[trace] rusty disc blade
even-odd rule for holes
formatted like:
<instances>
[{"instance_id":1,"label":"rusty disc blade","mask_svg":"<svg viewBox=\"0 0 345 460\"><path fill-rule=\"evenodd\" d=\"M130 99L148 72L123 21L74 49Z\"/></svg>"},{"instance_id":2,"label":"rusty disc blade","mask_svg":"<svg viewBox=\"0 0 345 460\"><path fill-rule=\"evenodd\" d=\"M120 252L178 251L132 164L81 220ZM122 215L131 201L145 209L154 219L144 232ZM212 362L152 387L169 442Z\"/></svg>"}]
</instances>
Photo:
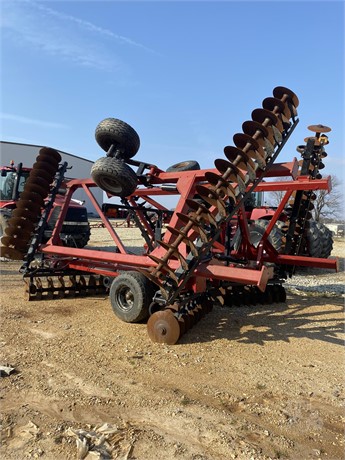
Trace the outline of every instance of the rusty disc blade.
<instances>
[{"instance_id":1,"label":"rusty disc blade","mask_svg":"<svg viewBox=\"0 0 345 460\"><path fill-rule=\"evenodd\" d=\"M198 184L197 186L196 184L196 190L198 194L202 197L205 197L212 198L215 200L219 200L219 196L216 192L214 188L206 187L208 186Z\"/></svg>"},{"instance_id":2,"label":"rusty disc blade","mask_svg":"<svg viewBox=\"0 0 345 460\"><path fill-rule=\"evenodd\" d=\"M30 221L21 217L13 217L13 215L9 221L9 225L15 227L19 227L26 230L31 231L35 228L34 223L33 223Z\"/></svg>"},{"instance_id":3,"label":"rusty disc blade","mask_svg":"<svg viewBox=\"0 0 345 460\"><path fill-rule=\"evenodd\" d=\"M186 333L189 329L188 324L186 324L186 322L183 316L181 316L178 320L180 331L180 337Z\"/></svg>"},{"instance_id":4,"label":"rusty disc blade","mask_svg":"<svg viewBox=\"0 0 345 460\"><path fill-rule=\"evenodd\" d=\"M3 236L1 239L1 243L5 246L12 246L19 251L24 251L25 253L28 246L27 242L25 241L18 240L18 238L14 238L13 236Z\"/></svg>"},{"instance_id":5,"label":"rusty disc blade","mask_svg":"<svg viewBox=\"0 0 345 460\"><path fill-rule=\"evenodd\" d=\"M34 184L39 186L46 190L50 191L50 182L49 182L44 178L37 176L30 176L27 181L26 184L27 187L27 184Z\"/></svg>"},{"instance_id":6,"label":"rusty disc blade","mask_svg":"<svg viewBox=\"0 0 345 460\"><path fill-rule=\"evenodd\" d=\"M174 315L171 310L164 310L154 313L149 319L147 325L148 334L151 340L156 343L162 343L170 345L176 344L180 336L180 330L179 323L177 319Z\"/></svg>"},{"instance_id":7,"label":"rusty disc blade","mask_svg":"<svg viewBox=\"0 0 345 460\"><path fill-rule=\"evenodd\" d=\"M191 241L185 233L180 230L173 227L168 226L166 227L176 238L173 243L173 245L174 247L176 243L175 242L177 238L180 238L184 243L188 245L193 255L196 256L198 255L198 252L193 242L194 241Z\"/></svg>"},{"instance_id":8,"label":"rusty disc blade","mask_svg":"<svg viewBox=\"0 0 345 460\"><path fill-rule=\"evenodd\" d=\"M260 123L256 121L248 120L249 121L245 121L242 125L243 132L251 137L255 136L254 135L258 136L263 139L267 138L270 142L272 144L274 144L274 139L273 134L271 129L269 129Z\"/></svg>"},{"instance_id":9,"label":"rusty disc blade","mask_svg":"<svg viewBox=\"0 0 345 460\"><path fill-rule=\"evenodd\" d=\"M20 198L17 203L17 209L25 209L30 211L38 216L40 216L41 212L41 207L40 203L37 203L31 200L32 199L27 199L23 198L23 193L22 193ZM39 198L43 199L40 197L39 197Z\"/></svg>"},{"instance_id":10,"label":"rusty disc blade","mask_svg":"<svg viewBox=\"0 0 345 460\"><path fill-rule=\"evenodd\" d=\"M251 158L242 150L236 147L230 146L228 146L224 148L224 152L229 161L231 162L241 169L245 170L246 171L248 167L248 165L253 168L255 168L255 166Z\"/></svg>"},{"instance_id":11,"label":"rusty disc blade","mask_svg":"<svg viewBox=\"0 0 345 460\"><path fill-rule=\"evenodd\" d=\"M266 97L262 102L262 107L267 110L272 111L274 111L274 113L279 113L284 114L284 115L288 120L290 117L290 112L286 103L282 102L282 100L277 98L271 97Z\"/></svg>"},{"instance_id":12,"label":"rusty disc blade","mask_svg":"<svg viewBox=\"0 0 345 460\"><path fill-rule=\"evenodd\" d=\"M26 241L21 241L17 239L19 238L15 238L11 236L3 236L1 239L2 244L6 246L12 246L16 249L20 251L26 252L28 245Z\"/></svg>"},{"instance_id":13,"label":"rusty disc blade","mask_svg":"<svg viewBox=\"0 0 345 460\"><path fill-rule=\"evenodd\" d=\"M205 213L208 214L209 212L208 208L203 204L199 201L197 201L193 199L188 199L187 198L186 203L192 210L197 211L200 209Z\"/></svg>"},{"instance_id":14,"label":"rusty disc blade","mask_svg":"<svg viewBox=\"0 0 345 460\"><path fill-rule=\"evenodd\" d=\"M36 161L33 166L33 170L44 170L46 171L54 177L57 171L57 167L56 167L45 161ZM31 170L30 174L30 176L32 172Z\"/></svg>"},{"instance_id":15,"label":"rusty disc blade","mask_svg":"<svg viewBox=\"0 0 345 460\"><path fill-rule=\"evenodd\" d=\"M29 221L35 223L38 221L39 215L28 210L29 209L19 208L15 208L12 213L12 217L20 217Z\"/></svg>"},{"instance_id":16,"label":"rusty disc blade","mask_svg":"<svg viewBox=\"0 0 345 460\"><path fill-rule=\"evenodd\" d=\"M196 186L196 190L203 199L205 201L211 206L215 206L218 210L218 211L224 218L227 214L226 207L220 193L219 194L219 190L217 194L215 187L214 189L213 185L212 188L199 184Z\"/></svg>"},{"instance_id":17,"label":"rusty disc blade","mask_svg":"<svg viewBox=\"0 0 345 460\"><path fill-rule=\"evenodd\" d=\"M14 248L3 246L1 246L0 249L0 257L3 257L8 259L17 260L22 260L23 258L23 253L20 251Z\"/></svg>"},{"instance_id":18,"label":"rusty disc blade","mask_svg":"<svg viewBox=\"0 0 345 460\"><path fill-rule=\"evenodd\" d=\"M200 202L201 200L188 199L187 198L186 203L190 208L196 212L202 212L204 220L205 219L207 219L208 223L212 225L212 224L216 226L217 224L215 219L213 215L205 205L208 204L208 203L203 204Z\"/></svg>"},{"instance_id":19,"label":"rusty disc blade","mask_svg":"<svg viewBox=\"0 0 345 460\"><path fill-rule=\"evenodd\" d=\"M39 208L43 208L44 204L44 200L41 195L35 192L27 192L26 190L20 194L20 199L19 201L23 200L26 201L30 201L39 206ZM19 207L18 205L17 203L17 207Z\"/></svg>"},{"instance_id":20,"label":"rusty disc blade","mask_svg":"<svg viewBox=\"0 0 345 460\"><path fill-rule=\"evenodd\" d=\"M26 241L28 241L30 237L32 232L28 230L17 227L8 226L5 230L5 234L8 236L14 237L20 240L28 242Z\"/></svg>"},{"instance_id":21,"label":"rusty disc blade","mask_svg":"<svg viewBox=\"0 0 345 460\"><path fill-rule=\"evenodd\" d=\"M33 169L30 173L30 179L32 178L39 177L45 180L50 184L53 182L55 174L49 173L49 172L42 169L36 168L38 169Z\"/></svg>"},{"instance_id":22,"label":"rusty disc blade","mask_svg":"<svg viewBox=\"0 0 345 460\"><path fill-rule=\"evenodd\" d=\"M163 261L162 259L152 255L153 254L148 254L148 257L152 260L157 263L157 267L159 265L161 265L161 270L167 273L169 277L173 279L177 284L178 280L173 270L169 267L168 263Z\"/></svg>"},{"instance_id":23,"label":"rusty disc blade","mask_svg":"<svg viewBox=\"0 0 345 460\"><path fill-rule=\"evenodd\" d=\"M193 216L191 214L187 215L181 213L177 213L177 216L186 224L192 223L193 225L192 229L197 233L199 234L201 239L205 242L207 242L208 238L206 233L203 228L202 224L194 218L195 214L195 212Z\"/></svg>"},{"instance_id":24,"label":"rusty disc blade","mask_svg":"<svg viewBox=\"0 0 345 460\"><path fill-rule=\"evenodd\" d=\"M326 133L331 131L331 128L321 124L317 124L319 125L312 125L308 126L308 130L309 130L316 133Z\"/></svg>"},{"instance_id":25,"label":"rusty disc blade","mask_svg":"<svg viewBox=\"0 0 345 460\"><path fill-rule=\"evenodd\" d=\"M279 86L274 88L273 92L273 96L276 98L283 100L283 99L289 101L297 108L299 105L299 100L296 94L291 90L287 88L282 86Z\"/></svg>"},{"instance_id":26,"label":"rusty disc blade","mask_svg":"<svg viewBox=\"0 0 345 460\"><path fill-rule=\"evenodd\" d=\"M238 182L239 179L243 181L245 180L243 173L241 172L237 166L230 162L225 160L220 159L216 159L215 161L215 165L218 170L223 174L224 174L230 170L231 170L231 174L227 176L228 180L232 180L234 182Z\"/></svg>"},{"instance_id":27,"label":"rusty disc blade","mask_svg":"<svg viewBox=\"0 0 345 460\"><path fill-rule=\"evenodd\" d=\"M228 185L228 182L220 175L216 173L209 171L205 173L205 177L208 182L212 185L216 187L219 185Z\"/></svg>"},{"instance_id":28,"label":"rusty disc blade","mask_svg":"<svg viewBox=\"0 0 345 460\"><path fill-rule=\"evenodd\" d=\"M303 154L306 148L306 146L304 145L299 145L296 147L296 151L301 154Z\"/></svg>"},{"instance_id":29,"label":"rusty disc blade","mask_svg":"<svg viewBox=\"0 0 345 460\"><path fill-rule=\"evenodd\" d=\"M255 139L249 135L242 133L237 133L233 136L233 140L237 148L247 151L248 150L253 149L259 152L263 158L265 154L262 148L265 144L264 142L264 138L260 139L259 141Z\"/></svg>"},{"instance_id":30,"label":"rusty disc blade","mask_svg":"<svg viewBox=\"0 0 345 460\"><path fill-rule=\"evenodd\" d=\"M184 256L178 251L177 247L174 246L163 241L157 240L157 244L158 244L168 251L172 252L172 256L179 260L181 264L184 269L188 269L188 265ZM178 213L179 218L180 217L180 213Z\"/></svg>"},{"instance_id":31,"label":"rusty disc blade","mask_svg":"<svg viewBox=\"0 0 345 460\"><path fill-rule=\"evenodd\" d=\"M47 197L49 190L45 189L42 187L36 184L32 183L27 183L25 186L25 192L31 193L33 192L41 196L43 199Z\"/></svg>"},{"instance_id":32,"label":"rusty disc blade","mask_svg":"<svg viewBox=\"0 0 345 460\"><path fill-rule=\"evenodd\" d=\"M252 117L253 121L256 121L260 123L264 123L269 126L272 125L276 127L281 133L284 130L282 122L272 111L261 108L256 108L252 113Z\"/></svg>"},{"instance_id":33,"label":"rusty disc blade","mask_svg":"<svg viewBox=\"0 0 345 460\"><path fill-rule=\"evenodd\" d=\"M227 187L229 186L232 188L228 181L225 179L220 175L219 174L209 171L205 173L205 177L208 182L216 188L218 186L223 186Z\"/></svg>"},{"instance_id":34,"label":"rusty disc blade","mask_svg":"<svg viewBox=\"0 0 345 460\"><path fill-rule=\"evenodd\" d=\"M45 155L49 155L50 158L54 158L58 163L61 162L62 158L59 152L55 149L48 147L42 147L39 152L39 155L43 154Z\"/></svg>"},{"instance_id":35,"label":"rusty disc blade","mask_svg":"<svg viewBox=\"0 0 345 460\"><path fill-rule=\"evenodd\" d=\"M205 173L205 177L207 181L217 189L217 187L225 190L226 188L226 193L229 197L229 198L235 202L236 200L236 190L232 187L230 183L221 176L215 173L209 171Z\"/></svg>"},{"instance_id":36,"label":"rusty disc blade","mask_svg":"<svg viewBox=\"0 0 345 460\"><path fill-rule=\"evenodd\" d=\"M190 314L186 312L182 314L179 320L180 328L182 323L183 333L184 333L191 329L193 327L194 323L192 316L188 315ZM182 336L182 332L181 330L181 334Z\"/></svg>"},{"instance_id":37,"label":"rusty disc blade","mask_svg":"<svg viewBox=\"0 0 345 460\"><path fill-rule=\"evenodd\" d=\"M55 160L55 159L46 154L40 154L36 157L36 161L39 162L44 162L48 163L52 166L57 170L59 165L59 162Z\"/></svg>"}]
</instances>

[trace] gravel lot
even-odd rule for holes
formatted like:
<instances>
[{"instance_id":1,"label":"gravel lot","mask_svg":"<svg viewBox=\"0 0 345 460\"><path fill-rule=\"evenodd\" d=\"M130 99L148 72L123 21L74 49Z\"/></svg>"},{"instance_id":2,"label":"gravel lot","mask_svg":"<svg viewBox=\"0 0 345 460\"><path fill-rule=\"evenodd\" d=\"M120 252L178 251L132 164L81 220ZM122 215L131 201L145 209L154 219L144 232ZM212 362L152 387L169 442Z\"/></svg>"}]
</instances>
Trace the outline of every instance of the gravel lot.
<instances>
[{"instance_id":1,"label":"gravel lot","mask_svg":"<svg viewBox=\"0 0 345 460\"><path fill-rule=\"evenodd\" d=\"M216 308L182 338L176 346L154 345L148 338L145 324L125 324L113 315L107 297L26 302L23 298L23 282L18 270L20 264L8 260L1 263L1 364L13 367L15 371L1 379L2 444L0 454L4 460L35 458L64 460L80 458L94 459L101 458L151 460L159 459L202 460L244 459L248 460L291 459L316 459L339 460L344 459L344 332L343 299L345 242L336 241L333 253L341 258L341 271L337 274L311 270L300 272L288 282L288 302L269 306ZM94 228L91 245L109 247L110 240L102 228ZM139 237L133 230L124 228L122 232L128 246L135 250Z\"/></svg>"}]
</instances>

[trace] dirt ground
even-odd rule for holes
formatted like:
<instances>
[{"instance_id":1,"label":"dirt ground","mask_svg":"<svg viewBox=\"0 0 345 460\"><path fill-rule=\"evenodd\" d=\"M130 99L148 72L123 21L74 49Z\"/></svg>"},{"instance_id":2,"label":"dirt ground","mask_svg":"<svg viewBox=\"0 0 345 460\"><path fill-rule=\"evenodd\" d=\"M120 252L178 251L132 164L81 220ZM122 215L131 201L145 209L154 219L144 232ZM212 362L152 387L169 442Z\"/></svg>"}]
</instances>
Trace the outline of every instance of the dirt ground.
<instances>
[{"instance_id":1,"label":"dirt ground","mask_svg":"<svg viewBox=\"0 0 345 460\"><path fill-rule=\"evenodd\" d=\"M2 444L0 454L4 460L35 458L62 460L81 458L94 459L100 458L154 460L158 459L199 460L238 459L243 460L294 459L316 459L339 460L344 459L344 302L341 296L326 297L289 294L286 303L252 307L216 307L174 346L153 344L148 337L145 324L126 324L116 318L106 297L85 298L30 302L23 300L24 285L18 270L19 262L1 262L1 364L13 367L15 371L1 379ZM334 255L345 256L344 241L335 245Z\"/></svg>"}]
</instances>

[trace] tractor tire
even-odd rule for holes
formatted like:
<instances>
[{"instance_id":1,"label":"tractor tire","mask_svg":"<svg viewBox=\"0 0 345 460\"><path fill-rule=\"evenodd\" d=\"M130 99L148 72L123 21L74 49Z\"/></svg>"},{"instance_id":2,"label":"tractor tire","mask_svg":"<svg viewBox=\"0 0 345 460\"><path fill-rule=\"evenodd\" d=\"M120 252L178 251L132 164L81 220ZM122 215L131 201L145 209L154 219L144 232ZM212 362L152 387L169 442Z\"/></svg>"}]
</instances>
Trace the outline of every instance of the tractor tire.
<instances>
[{"instance_id":1,"label":"tractor tire","mask_svg":"<svg viewBox=\"0 0 345 460\"><path fill-rule=\"evenodd\" d=\"M254 221L249 227L250 241L253 246L257 247L266 229L269 224L268 220L260 219ZM279 253L282 253L283 247L283 233L280 229L278 223L273 227L273 228L269 236L268 235L268 240L276 251ZM233 244L235 251L240 247L241 239L241 234L238 228L235 234L233 240Z\"/></svg>"},{"instance_id":2,"label":"tractor tire","mask_svg":"<svg viewBox=\"0 0 345 460\"><path fill-rule=\"evenodd\" d=\"M311 220L308 227L306 234L306 238L307 254L311 257L320 258L321 256L322 250L321 233L315 221Z\"/></svg>"},{"instance_id":3,"label":"tractor tire","mask_svg":"<svg viewBox=\"0 0 345 460\"><path fill-rule=\"evenodd\" d=\"M0 238L5 235L5 230L8 226L9 219L11 218L11 214L8 212L1 212L0 215Z\"/></svg>"},{"instance_id":4,"label":"tractor tire","mask_svg":"<svg viewBox=\"0 0 345 460\"><path fill-rule=\"evenodd\" d=\"M103 190L112 195L124 198L130 195L136 190L137 184L137 177L134 171L125 163L121 160L109 157L102 157L95 162L91 169L91 176L95 183Z\"/></svg>"},{"instance_id":5,"label":"tractor tire","mask_svg":"<svg viewBox=\"0 0 345 460\"><path fill-rule=\"evenodd\" d=\"M184 161L173 165L167 168L166 172L178 172L196 170L200 170L200 166L198 162L193 160L188 160L190 161Z\"/></svg>"},{"instance_id":6,"label":"tractor tire","mask_svg":"<svg viewBox=\"0 0 345 460\"><path fill-rule=\"evenodd\" d=\"M154 292L153 285L142 273L136 272L123 272L114 279L111 285L109 295L112 308L116 316L124 322L133 323L145 320L149 317L149 307L151 303Z\"/></svg>"},{"instance_id":7,"label":"tractor tire","mask_svg":"<svg viewBox=\"0 0 345 460\"><path fill-rule=\"evenodd\" d=\"M333 241L332 232L323 224L319 222L315 222L320 234L321 248L320 258L328 258L331 254L333 247Z\"/></svg>"},{"instance_id":8,"label":"tractor tire","mask_svg":"<svg viewBox=\"0 0 345 460\"><path fill-rule=\"evenodd\" d=\"M97 125L95 132L95 137L98 144L104 151L108 152L111 146L114 145L116 150L121 152L121 158L125 160L133 157L139 149L140 145L140 139L136 131L128 124L116 118L106 118Z\"/></svg>"}]
</instances>

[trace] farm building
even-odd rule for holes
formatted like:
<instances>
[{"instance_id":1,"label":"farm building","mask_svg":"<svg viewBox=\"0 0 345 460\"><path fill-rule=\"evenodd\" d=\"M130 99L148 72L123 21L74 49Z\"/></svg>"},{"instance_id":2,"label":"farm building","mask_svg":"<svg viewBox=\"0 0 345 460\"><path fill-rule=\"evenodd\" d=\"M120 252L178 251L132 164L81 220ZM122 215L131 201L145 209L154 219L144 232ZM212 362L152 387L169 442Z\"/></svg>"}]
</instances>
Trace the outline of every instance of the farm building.
<instances>
[{"instance_id":1,"label":"farm building","mask_svg":"<svg viewBox=\"0 0 345 460\"><path fill-rule=\"evenodd\" d=\"M0 162L2 166L9 166L12 159L15 164L22 163L24 167L29 167L33 165L41 147L43 147L39 145L23 144L19 143L0 141ZM58 150L62 158L62 160L67 162L69 168L67 172L66 179L81 178L90 178L90 172L93 162L90 160ZM82 189L79 189L72 197L78 200L84 201L89 213L94 211L93 205ZM103 203L103 191L97 187L92 189L92 192L100 205Z\"/></svg>"}]
</instances>

